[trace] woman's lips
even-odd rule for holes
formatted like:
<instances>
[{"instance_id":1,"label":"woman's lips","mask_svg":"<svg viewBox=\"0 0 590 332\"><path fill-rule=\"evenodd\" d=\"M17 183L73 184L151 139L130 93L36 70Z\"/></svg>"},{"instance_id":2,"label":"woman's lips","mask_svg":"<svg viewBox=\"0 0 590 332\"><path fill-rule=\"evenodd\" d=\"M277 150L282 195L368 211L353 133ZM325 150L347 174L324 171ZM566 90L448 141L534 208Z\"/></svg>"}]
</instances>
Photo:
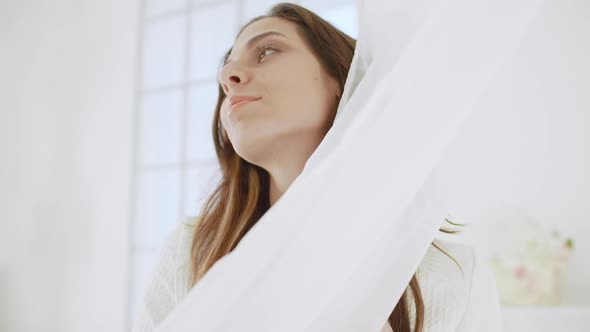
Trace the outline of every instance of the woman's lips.
<instances>
[{"instance_id":1,"label":"woman's lips","mask_svg":"<svg viewBox=\"0 0 590 332\"><path fill-rule=\"evenodd\" d=\"M237 102L230 106L231 111L233 111L239 107L246 104L257 101L261 98L257 98L259 99L249 100L245 100L238 102Z\"/></svg>"}]
</instances>

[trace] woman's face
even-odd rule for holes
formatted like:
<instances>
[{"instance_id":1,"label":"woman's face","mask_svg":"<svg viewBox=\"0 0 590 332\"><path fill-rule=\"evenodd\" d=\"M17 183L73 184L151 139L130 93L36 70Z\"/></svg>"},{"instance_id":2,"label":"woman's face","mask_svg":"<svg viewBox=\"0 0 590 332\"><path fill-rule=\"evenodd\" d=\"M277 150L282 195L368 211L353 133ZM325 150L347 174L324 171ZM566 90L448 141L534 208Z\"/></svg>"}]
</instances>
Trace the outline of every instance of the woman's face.
<instances>
[{"instance_id":1,"label":"woman's face","mask_svg":"<svg viewBox=\"0 0 590 332\"><path fill-rule=\"evenodd\" d=\"M280 157L280 151L291 150L295 152L306 150L315 150L327 132L336 106L336 98L340 93L337 81L326 74L315 56L299 35L294 23L278 18L272 17L255 21L245 28L235 41L226 63L218 72L218 79L227 96L221 106L220 120L229 137L236 152L249 162L260 165L266 163L272 157ZM233 109L230 106L231 98L239 96L255 97L259 100L244 103Z\"/></svg>"}]
</instances>

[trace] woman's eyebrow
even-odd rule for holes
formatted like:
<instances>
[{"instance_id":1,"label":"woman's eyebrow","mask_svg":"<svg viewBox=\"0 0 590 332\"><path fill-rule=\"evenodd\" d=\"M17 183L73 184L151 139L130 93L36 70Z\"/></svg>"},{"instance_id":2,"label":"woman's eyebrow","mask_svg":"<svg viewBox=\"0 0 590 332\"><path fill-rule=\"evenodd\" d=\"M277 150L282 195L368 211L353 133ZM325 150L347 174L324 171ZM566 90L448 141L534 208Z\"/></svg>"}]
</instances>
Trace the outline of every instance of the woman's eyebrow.
<instances>
[{"instance_id":1,"label":"woman's eyebrow","mask_svg":"<svg viewBox=\"0 0 590 332\"><path fill-rule=\"evenodd\" d=\"M270 31L263 33L251 38L247 43L246 46L247 49L251 48L256 42L269 36L275 35L280 36L287 38L284 34L274 31ZM232 62L230 60L226 59L223 64L223 66L224 66L230 62Z\"/></svg>"}]
</instances>

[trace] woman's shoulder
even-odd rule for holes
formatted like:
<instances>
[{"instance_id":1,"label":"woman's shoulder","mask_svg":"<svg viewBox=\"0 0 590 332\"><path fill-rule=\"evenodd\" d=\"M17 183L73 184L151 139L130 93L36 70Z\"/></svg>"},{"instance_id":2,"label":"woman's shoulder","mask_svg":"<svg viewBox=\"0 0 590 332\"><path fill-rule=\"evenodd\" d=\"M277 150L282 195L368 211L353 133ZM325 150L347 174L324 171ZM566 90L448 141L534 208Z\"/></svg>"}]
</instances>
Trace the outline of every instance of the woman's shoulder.
<instances>
[{"instance_id":1,"label":"woman's shoulder","mask_svg":"<svg viewBox=\"0 0 590 332\"><path fill-rule=\"evenodd\" d=\"M158 252L156 256L155 268L158 275L164 276L168 279L174 279L178 273L178 270L185 265L190 258L190 249L192 240L192 236L196 221L195 217L186 217L182 220L179 220L166 234L160 243Z\"/></svg>"},{"instance_id":2,"label":"woman's shoulder","mask_svg":"<svg viewBox=\"0 0 590 332\"><path fill-rule=\"evenodd\" d=\"M445 239L435 238L432 243L428 248L426 253L419 267L418 272L424 274L434 272L444 272L449 278L465 280L469 277L474 264L476 255L474 246L467 243L457 242Z\"/></svg>"},{"instance_id":3,"label":"woman's shoulder","mask_svg":"<svg viewBox=\"0 0 590 332\"><path fill-rule=\"evenodd\" d=\"M496 282L487 257L476 244L462 243L438 239L433 242L450 255L461 267L461 271L457 267L457 263L431 245L418 270L418 277L426 306L427 325L434 330L449 331L501 331L501 314Z\"/></svg>"},{"instance_id":4,"label":"woman's shoulder","mask_svg":"<svg viewBox=\"0 0 590 332\"><path fill-rule=\"evenodd\" d=\"M191 216L188 216L183 219L178 221L164 237L159 247L159 252L156 259L156 266L157 274L164 276L171 280L181 277L185 278L183 269L185 269L190 262L190 255L194 230L199 218Z\"/></svg>"},{"instance_id":5,"label":"woman's shoulder","mask_svg":"<svg viewBox=\"0 0 590 332\"><path fill-rule=\"evenodd\" d=\"M434 293L448 293L452 296L461 297L468 294L476 258L475 248L469 244L436 238L428 248L416 272L419 281L423 284L426 291Z\"/></svg>"},{"instance_id":6,"label":"woman's shoulder","mask_svg":"<svg viewBox=\"0 0 590 332\"><path fill-rule=\"evenodd\" d=\"M416 272L416 276L419 282L420 289L425 305L425 326L437 330L450 330L458 324L468 304L474 266L476 259L475 249L472 245L436 238L428 249ZM409 297L412 298L410 291Z\"/></svg>"},{"instance_id":7,"label":"woman's shoulder","mask_svg":"<svg viewBox=\"0 0 590 332\"><path fill-rule=\"evenodd\" d=\"M186 225L184 226L194 227L200 221L201 217L200 215L195 215L197 216L186 216L183 223Z\"/></svg>"},{"instance_id":8,"label":"woman's shoulder","mask_svg":"<svg viewBox=\"0 0 590 332\"><path fill-rule=\"evenodd\" d=\"M190 252L192 244L192 240L194 235L194 231L196 226L200 220L200 216L186 216L183 221L182 221L177 224L172 232L174 234L176 250L176 260L180 267L186 264L190 259Z\"/></svg>"},{"instance_id":9,"label":"woman's shoulder","mask_svg":"<svg viewBox=\"0 0 590 332\"><path fill-rule=\"evenodd\" d=\"M200 218L196 216L187 216L175 225L165 238L162 244L162 253L159 262L159 274L166 276L173 288L174 292L173 296L175 303L179 303L186 295L190 289L191 269L191 250L194 233L195 228Z\"/></svg>"},{"instance_id":10,"label":"woman's shoulder","mask_svg":"<svg viewBox=\"0 0 590 332\"><path fill-rule=\"evenodd\" d=\"M178 256L180 254L184 253L184 251L180 250L186 243L192 235L194 229L200 217L192 216L187 216L183 219L177 221L164 237L160 246L160 250L166 252L170 255Z\"/></svg>"},{"instance_id":11,"label":"woman's shoulder","mask_svg":"<svg viewBox=\"0 0 590 332\"><path fill-rule=\"evenodd\" d=\"M189 217L177 222L174 226L164 237L155 258L154 266L143 291L143 294L134 324L133 331L150 331L170 313L173 309L186 295L189 290L190 274L190 252L193 230L197 220L193 217Z\"/></svg>"}]
</instances>

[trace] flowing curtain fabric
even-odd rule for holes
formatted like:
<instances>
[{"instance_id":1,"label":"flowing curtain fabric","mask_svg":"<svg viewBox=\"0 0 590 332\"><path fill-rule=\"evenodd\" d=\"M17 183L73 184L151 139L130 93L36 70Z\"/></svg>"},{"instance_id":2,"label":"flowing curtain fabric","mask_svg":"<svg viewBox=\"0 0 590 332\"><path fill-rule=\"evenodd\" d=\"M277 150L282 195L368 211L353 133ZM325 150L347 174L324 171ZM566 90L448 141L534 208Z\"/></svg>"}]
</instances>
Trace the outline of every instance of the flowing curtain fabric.
<instances>
[{"instance_id":1,"label":"flowing curtain fabric","mask_svg":"<svg viewBox=\"0 0 590 332\"><path fill-rule=\"evenodd\" d=\"M446 216L444 201L445 189L436 173L437 164L498 69L519 43L537 10L540 0L423 1L366 0L360 4L359 39L334 126L308 161L301 174L284 194L245 236L233 252L218 261L158 328L158 332L205 331L379 331L403 292Z\"/></svg>"}]
</instances>

